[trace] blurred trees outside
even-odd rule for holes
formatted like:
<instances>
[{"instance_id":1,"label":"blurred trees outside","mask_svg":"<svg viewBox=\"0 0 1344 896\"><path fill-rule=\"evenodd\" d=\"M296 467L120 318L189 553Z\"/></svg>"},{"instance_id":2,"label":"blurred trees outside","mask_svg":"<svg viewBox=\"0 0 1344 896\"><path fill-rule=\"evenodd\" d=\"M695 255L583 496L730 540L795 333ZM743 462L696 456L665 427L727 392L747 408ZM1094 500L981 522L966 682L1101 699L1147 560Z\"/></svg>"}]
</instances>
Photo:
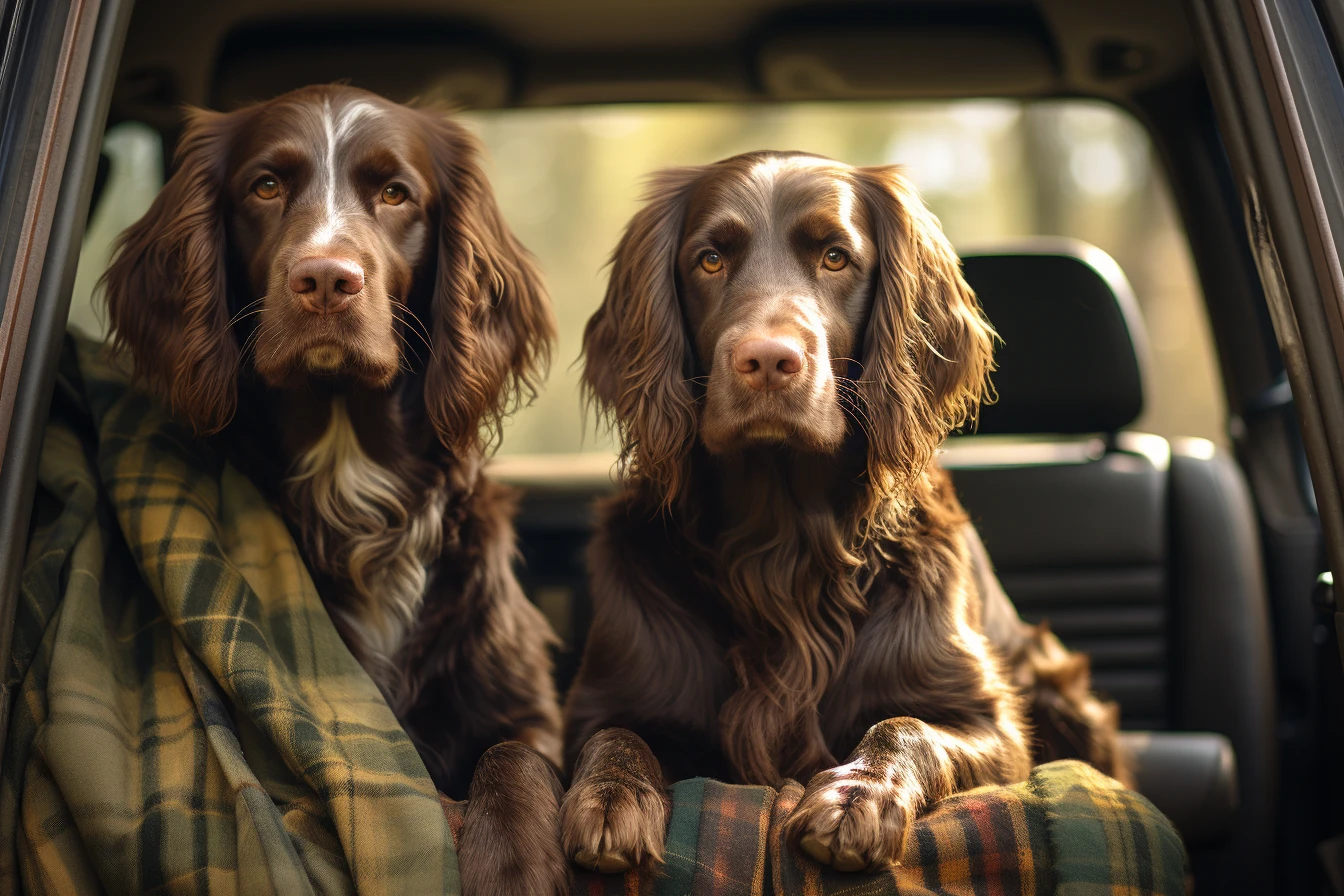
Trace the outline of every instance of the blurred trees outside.
<instances>
[{"instance_id":1,"label":"blurred trees outside","mask_svg":"<svg viewBox=\"0 0 1344 896\"><path fill-rule=\"evenodd\" d=\"M488 145L490 173L507 218L547 271L562 338L545 393L508 425L503 453L612 451L610 438L581 416L578 358L583 324L604 295L607 259L626 221L638 207L645 177L658 167L706 163L754 149L802 150L858 165L902 163L960 250L1032 235L1062 235L1091 242L1114 256L1132 282L1147 325L1152 359L1145 411L1136 428L1168 436L1200 436L1224 443L1225 412L1211 337L1186 239L1147 135L1134 119L1117 108L1097 101L971 101L920 103L621 106L474 113L467 116Z\"/></svg>"}]
</instances>

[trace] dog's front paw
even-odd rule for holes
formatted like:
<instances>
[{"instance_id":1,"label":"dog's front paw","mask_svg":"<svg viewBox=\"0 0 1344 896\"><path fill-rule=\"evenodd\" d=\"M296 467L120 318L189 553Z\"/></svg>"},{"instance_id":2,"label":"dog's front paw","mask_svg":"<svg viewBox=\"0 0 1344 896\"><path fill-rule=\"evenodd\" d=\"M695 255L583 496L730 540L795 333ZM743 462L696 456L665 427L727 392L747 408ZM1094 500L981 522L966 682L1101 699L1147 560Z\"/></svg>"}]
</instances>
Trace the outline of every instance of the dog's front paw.
<instances>
[{"instance_id":1,"label":"dog's front paw","mask_svg":"<svg viewBox=\"0 0 1344 896\"><path fill-rule=\"evenodd\" d=\"M547 760L523 743L507 742L492 747L480 758L473 778L459 844L458 856L463 896L564 896L570 892L571 870L559 843L560 782Z\"/></svg>"},{"instance_id":2,"label":"dog's front paw","mask_svg":"<svg viewBox=\"0 0 1344 896\"><path fill-rule=\"evenodd\" d=\"M667 817L665 797L652 784L636 775L613 771L592 775L573 785L564 800L561 810L561 832L564 851L577 865L604 873L618 873L634 868L661 864Z\"/></svg>"},{"instance_id":3,"label":"dog's front paw","mask_svg":"<svg viewBox=\"0 0 1344 896\"><path fill-rule=\"evenodd\" d=\"M899 862L903 852L907 831L916 814L913 808L904 803L895 784L863 770L849 766L821 772L813 778L786 824L786 835L791 843L819 862L843 872L884 870Z\"/></svg>"}]
</instances>

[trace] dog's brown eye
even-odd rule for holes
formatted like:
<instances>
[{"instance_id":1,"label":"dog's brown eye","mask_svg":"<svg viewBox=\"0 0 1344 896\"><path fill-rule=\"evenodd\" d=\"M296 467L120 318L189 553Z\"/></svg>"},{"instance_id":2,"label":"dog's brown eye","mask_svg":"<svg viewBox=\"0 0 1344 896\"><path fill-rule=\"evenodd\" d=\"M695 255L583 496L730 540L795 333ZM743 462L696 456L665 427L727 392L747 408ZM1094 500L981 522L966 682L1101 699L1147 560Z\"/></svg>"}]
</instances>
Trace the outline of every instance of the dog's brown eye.
<instances>
[{"instance_id":1,"label":"dog's brown eye","mask_svg":"<svg viewBox=\"0 0 1344 896\"><path fill-rule=\"evenodd\" d=\"M267 200L272 199L279 195L280 189L279 181L273 176L266 175L258 179L253 186L253 192L260 198Z\"/></svg>"},{"instance_id":2,"label":"dog's brown eye","mask_svg":"<svg viewBox=\"0 0 1344 896\"><path fill-rule=\"evenodd\" d=\"M391 205L400 205L408 196L408 191L403 185L395 183L386 186L382 192L382 198L385 203Z\"/></svg>"},{"instance_id":3,"label":"dog's brown eye","mask_svg":"<svg viewBox=\"0 0 1344 896\"><path fill-rule=\"evenodd\" d=\"M843 250L836 248L831 248L823 255L823 264L828 270L835 271L841 270L847 265L849 261L848 257Z\"/></svg>"},{"instance_id":4,"label":"dog's brown eye","mask_svg":"<svg viewBox=\"0 0 1344 896\"><path fill-rule=\"evenodd\" d=\"M716 273L723 268L723 261L721 255L716 252L710 251L704 253L700 259L700 264L703 270L709 273Z\"/></svg>"}]
</instances>

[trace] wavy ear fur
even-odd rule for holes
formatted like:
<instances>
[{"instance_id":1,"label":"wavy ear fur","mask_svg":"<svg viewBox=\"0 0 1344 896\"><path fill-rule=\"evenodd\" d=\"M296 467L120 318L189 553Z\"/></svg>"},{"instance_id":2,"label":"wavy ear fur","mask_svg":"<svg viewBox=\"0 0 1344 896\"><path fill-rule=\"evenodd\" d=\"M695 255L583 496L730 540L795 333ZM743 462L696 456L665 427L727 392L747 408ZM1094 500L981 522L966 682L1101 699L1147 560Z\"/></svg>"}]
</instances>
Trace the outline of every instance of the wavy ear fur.
<instances>
[{"instance_id":1,"label":"wavy ear fur","mask_svg":"<svg viewBox=\"0 0 1344 896\"><path fill-rule=\"evenodd\" d=\"M200 435L220 431L233 416L237 402L236 378L239 348L228 327L225 222L221 205L222 183L236 116L192 109L176 153L174 173L144 216L117 238L114 259L101 280L116 346L134 356L136 377Z\"/></svg>"},{"instance_id":2,"label":"wavy ear fur","mask_svg":"<svg viewBox=\"0 0 1344 896\"><path fill-rule=\"evenodd\" d=\"M895 165L858 169L880 252L874 297L863 350L863 375L859 387L869 419L869 475L874 486L885 494L908 486L923 473L946 436L955 428L974 419L982 402L989 398L994 332L961 273L960 261L937 220Z\"/></svg>"},{"instance_id":3,"label":"wavy ear fur","mask_svg":"<svg viewBox=\"0 0 1344 896\"><path fill-rule=\"evenodd\" d=\"M589 399L617 427L622 443L622 468L625 475L649 480L670 504L685 482L685 464L696 435L695 399L690 386L692 355L678 295L676 264L690 191L703 172L703 168L677 168L657 173L651 180L643 208L631 219L612 257L608 288L601 308L589 319L584 332L584 386Z\"/></svg>"},{"instance_id":4,"label":"wavy ear fur","mask_svg":"<svg viewBox=\"0 0 1344 896\"><path fill-rule=\"evenodd\" d=\"M547 371L557 330L543 279L533 258L507 226L481 164L479 142L460 124L428 110L425 115L431 129L440 196L440 216L437 278L431 307L434 353L426 372L425 401L428 415L442 443L456 450L484 450L497 443L504 418L520 405L533 399Z\"/></svg>"}]
</instances>

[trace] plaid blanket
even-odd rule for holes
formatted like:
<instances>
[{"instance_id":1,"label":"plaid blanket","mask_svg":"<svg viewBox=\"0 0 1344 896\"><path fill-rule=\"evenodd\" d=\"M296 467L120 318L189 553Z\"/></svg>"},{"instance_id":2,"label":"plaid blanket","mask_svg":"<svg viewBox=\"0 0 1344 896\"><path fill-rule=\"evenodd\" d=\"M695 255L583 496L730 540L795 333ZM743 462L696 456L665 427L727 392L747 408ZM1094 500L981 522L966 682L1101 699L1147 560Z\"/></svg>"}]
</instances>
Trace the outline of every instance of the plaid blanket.
<instances>
[{"instance_id":1,"label":"plaid blanket","mask_svg":"<svg viewBox=\"0 0 1344 896\"><path fill-rule=\"evenodd\" d=\"M455 851L439 798L411 742L374 685L345 647L324 609L287 528L252 484L171 421L91 344L77 340L64 356L40 462L38 495L5 685L15 695L0 779L0 893L195 892L276 893L453 893L459 890Z\"/></svg>"},{"instance_id":2,"label":"plaid blanket","mask_svg":"<svg viewBox=\"0 0 1344 896\"><path fill-rule=\"evenodd\" d=\"M13 703L0 776L0 893L458 893L455 841L464 807L438 796L406 734L331 625L286 526L249 481L165 416L89 343L73 338L64 355L40 464L38 493L9 665L2 681ZM699 779L677 783L664 874L650 880L580 874L575 892L595 894L826 894L951 893L1174 894L1182 891L1184 854L1174 830L1150 804L1083 765L1058 763L1040 768L1021 786L978 790L946 801L917 823L904 864L888 876L836 875L790 853L777 834L802 791L795 783L778 792Z\"/></svg>"},{"instance_id":3,"label":"plaid blanket","mask_svg":"<svg viewBox=\"0 0 1344 896\"><path fill-rule=\"evenodd\" d=\"M984 787L948 798L915 822L901 865L884 875L861 875L837 873L791 850L782 839L783 824L803 794L802 784L790 781L782 790L726 784L703 778L676 783L663 872L658 876L578 874L573 893L589 896L855 896L1010 896L1155 896L1187 893L1185 848L1169 822L1149 801L1081 762L1061 761L1037 767L1027 782L1009 787ZM463 803L444 803L456 834L460 831Z\"/></svg>"}]
</instances>

